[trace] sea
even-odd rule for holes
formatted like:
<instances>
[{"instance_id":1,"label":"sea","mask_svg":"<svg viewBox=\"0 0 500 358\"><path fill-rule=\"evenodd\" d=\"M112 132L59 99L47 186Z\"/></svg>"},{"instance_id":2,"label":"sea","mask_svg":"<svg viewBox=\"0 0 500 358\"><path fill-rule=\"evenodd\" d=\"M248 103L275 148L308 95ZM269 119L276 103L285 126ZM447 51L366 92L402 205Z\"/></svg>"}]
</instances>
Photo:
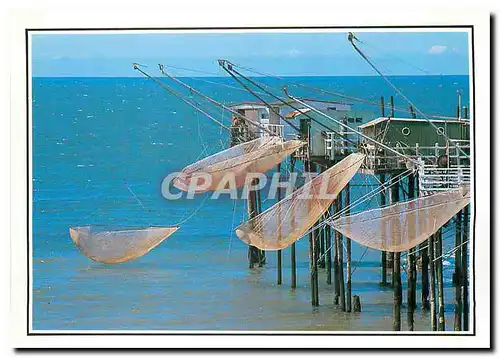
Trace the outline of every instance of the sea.
<instances>
[{"instance_id":1,"label":"sea","mask_svg":"<svg viewBox=\"0 0 500 358\"><path fill-rule=\"evenodd\" d=\"M392 331L393 292L390 288L381 286L380 252L352 243L352 293L361 297L362 312L346 313L333 303L333 286L327 284L325 269L319 271L320 307L313 308L311 303L307 238L297 241L297 288L291 289L290 249L283 250L283 283L277 286L277 261L275 252L266 252L267 263L263 268L248 269L247 246L237 238L233 229L246 218L246 201L221 195L217 201L206 197L211 194L196 195L194 199L168 200L161 195L161 183L166 176L205 156L227 148L229 139L227 131L148 78L132 77L128 78L32 78L32 161L30 173L32 177L32 271L30 276L32 328L36 330L188 331L193 330L230 331ZM68 228L73 226L100 225L111 229L127 227L168 226L181 225L178 231L146 255L134 261L116 265L106 265L90 260L75 247L69 236ZM325 100L345 100L358 108L373 111L373 118L379 117L378 98L394 96L395 107L408 108L408 103L378 76L358 77L259 77L254 79L279 96L283 85L294 95ZM456 117L457 91L462 91L462 104L469 104L469 76L397 76L389 78L423 113ZM207 95L227 104L256 99L229 77L181 78ZM230 123L230 114L167 80L160 79L174 88L181 98L190 100L214 118L226 124ZM453 257L444 257L444 274L446 329L453 329L454 289L452 285ZM372 190L373 178L357 174L353 181L351 201ZM429 313L420 309L420 280L419 276L415 328L422 331L430 329ZM406 308L406 264L403 259L403 297L402 330L407 329ZM453 247L454 228L443 228L444 253ZM339 97L316 90L311 87L372 101L373 105ZM276 202L263 197L264 208ZM376 199L358 210L376 205ZM408 118L409 113L395 113Z\"/></svg>"}]
</instances>

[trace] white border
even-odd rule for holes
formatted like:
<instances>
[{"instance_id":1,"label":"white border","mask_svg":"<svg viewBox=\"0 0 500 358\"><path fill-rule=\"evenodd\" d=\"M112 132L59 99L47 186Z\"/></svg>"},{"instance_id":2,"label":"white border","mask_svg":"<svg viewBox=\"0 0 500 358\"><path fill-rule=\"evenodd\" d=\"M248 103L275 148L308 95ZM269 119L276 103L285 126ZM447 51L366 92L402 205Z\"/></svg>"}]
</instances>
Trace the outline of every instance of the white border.
<instances>
[{"instance_id":1,"label":"white border","mask_svg":"<svg viewBox=\"0 0 500 358\"><path fill-rule=\"evenodd\" d=\"M118 12L116 6L110 7L103 6L101 11L26 10L16 12L11 22L11 89L12 93L11 128L12 148L11 173L12 210L11 249L12 268L11 313L12 336L15 347L158 347L243 347L247 346L264 347L357 347L489 347L490 288L489 283L490 264L489 256L489 176L489 18L487 13L480 13L473 10L463 11L400 11L369 13L373 6L367 6L363 12L340 9L338 4L324 5L319 12L306 12L300 8L293 12L284 12L282 6L267 4L265 12L258 8L248 10L243 18L238 10L221 10L210 3L199 7L194 12L180 4L169 5L169 12L135 10ZM471 330L476 324L476 336L458 336L451 332L444 336L414 336L404 331L401 336L377 335L389 332L359 332L370 336L359 337L350 335L354 332L322 332L337 334L346 333L340 338L313 335L320 332L309 332L304 336L195 336L50 336L26 336L26 218L26 148L25 47L24 28L151 27L268 26L336 26L416 25L474 25L476 83L475 103L471 102L471 119L474 113L482 120L476 122L476 156L476 180L480 180L481 185L472 184L476 189L476 207L472 206L471 217L476 216L475 237L481 239L481 245L477 245L471 256L481 257L477 262L471 259L471 265L476 265L476 280L470 284L482 293L476 297L471 289L470 302L476 301L476 316L479 322L473 322L473 311L471 307ZM296 32L300 30L270 30L274 32ZM369 29L352 29L357 32L368 32ZM413 29L410 31L420 31L425 29ZM471 77L471 99L473 94ZM392 31L405 31L401 28ZM439 29L426 29L433 32Z\"/></svg>"}]
</instances>

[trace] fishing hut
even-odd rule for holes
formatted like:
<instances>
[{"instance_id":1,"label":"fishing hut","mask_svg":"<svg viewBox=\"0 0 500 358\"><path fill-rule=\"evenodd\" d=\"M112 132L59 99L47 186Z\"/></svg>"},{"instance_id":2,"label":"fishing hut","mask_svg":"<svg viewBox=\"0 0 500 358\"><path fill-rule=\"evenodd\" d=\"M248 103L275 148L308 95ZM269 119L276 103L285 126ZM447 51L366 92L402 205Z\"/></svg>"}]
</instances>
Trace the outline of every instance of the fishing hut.
<instances>
[{"instance_id":1,"label":"fishing hut","mask_svg":"<svg viewBox=\"0 0 500 358\"><path fill-rule=\"evenodd\" d=\"M470 121L461 117L459 112L457 118L422 119L416 117L414 112L412 118L381 116L358 126L358 130L366 136L382 144L387 148L373 145L371 141L361 137L358 150L366 155L365 164L362 172L379 176L381 185L381 202L382 206L399 202L401 194L410 200L418 196L433 194L470 184ZM423 310L430 310L432 330L445 330L442 252L442 231L440 227L427 241L407 252L407 321L409 330L414 330L414 313L417 307L416 289L417 285L417 262L421 270L421 302ZM455 331L468 327L467 239L468 206L453 219L456 228L455 247L455 265L454 282L456 289L455 312ZM402 285L401 280L401 253L382 252L381 264L382 270L382 285L392 286L394 293L393 330L401 330ZM390 283L387 282L388 270L391 275ZM397 156L396 151L402 154ZM389 179L386 183L386 175Z\"/></svg>"},{"instance_id":2,"label":"fishing hut","mask_svg":"<svg viewBox=\"0 0 500 358\"><path fill-rule=\"evenodd\" d=\"M266 129L282 138L284 137L284 126L281 124L279 114L279 108L268 105L262 102L255 102L248 101L234 104L228 106L233 112L231 127L232 129L232 137L236 137L240 139L245 137L247 141L250 138L256 138L270 135L270 133L262 129ZM254 125L246 121L237 115L236 113L259 124L260 125ZM232 138L232 142L236 139Z\"/></svg>"}]
</instances>

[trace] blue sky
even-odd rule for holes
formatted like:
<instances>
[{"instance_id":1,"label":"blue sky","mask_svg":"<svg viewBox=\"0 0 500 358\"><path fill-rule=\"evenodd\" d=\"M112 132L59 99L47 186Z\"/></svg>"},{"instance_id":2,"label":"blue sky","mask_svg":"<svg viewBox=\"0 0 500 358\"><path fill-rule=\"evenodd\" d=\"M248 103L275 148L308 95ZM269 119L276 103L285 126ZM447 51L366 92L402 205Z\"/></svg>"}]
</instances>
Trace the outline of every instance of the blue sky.
<instances>
[{"instance_id":1,"label":"blue sky","mask_svg":"<svg viewBox=\"0 0 500 358\"><path fill-rule=\"evenodd\" d=\"M281 76L306 75L326 76L353 75L376 75L367 63L352 49L345 33L180 33L93 34L82 32L75 34L32 34L32 76L118 77L140 76L132 67L133 61L148 65L155 70L158 63L187 68L223 75L216 62L220 57L242 65ZM357 37L364 42L360 46L375 62L383 72L389 75L468 74L468 34L464 32L417 32L402 33L389 32L371 33L356 32ZM177 71L175 75L200 76L191 72Z\"/></svg>"}]
</instances>

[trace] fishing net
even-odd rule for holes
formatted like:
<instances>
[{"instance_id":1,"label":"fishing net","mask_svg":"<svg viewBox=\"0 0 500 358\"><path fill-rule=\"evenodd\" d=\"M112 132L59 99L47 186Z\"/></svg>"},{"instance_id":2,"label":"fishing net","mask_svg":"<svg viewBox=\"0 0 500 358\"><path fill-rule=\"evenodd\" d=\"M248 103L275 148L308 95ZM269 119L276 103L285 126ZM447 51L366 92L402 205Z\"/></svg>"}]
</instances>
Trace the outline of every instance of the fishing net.
<instances>
[{"instance_id":1,"label":"fishing net","mask_svg":"<svg viewBox=\"0 0 500 358\"><path fill-rule=\"evenodd\" d=\"M242 224L236 228L236 234L243 242L263 250L279 250L287 247L302 237L320 218L328 209L339 193L356 173L365 158L364 154L353 153L334 166L305 184L299 189L254 218Z\"/></svg>"},{"instance_id":2,"label":"fishing net","mask_svg":"<svg viewBox=\"0 0 500 358\"><path fill-rule=\"evenodd\" d=\"M237 145L196 162L184 168L180 174L175 178L173 183L175 187L183 191L189 191L191 186L191 190L197 193L202 193L207 191L216 190L221 182L227 178L226 175L234 175L236 187L241 188L245 183L246 174L251 172L256 173L264 173L271 169L283 161L286 157L294 152L306 143L299 140L282 141L279 137L263 137Z\"/></svg>"},{"instance_id":3,"label":"fishing net","mask_svg":"<svg viewBox=\"0 0 500 358\"><path fill-rule=\"evenodd\" d=\"M88 226L76 227L69 229L71 238L77 247L89 258L95 261L107 264L116 264L130 261L142 256L147 253L166 239L178 229L178 227L150 227L141 229L112 231L95 231L93 227Z\"/></svg>"},{"instance_id":4,"label":"fishing net","mask_svg":"<svg viewBox=\"0 0 500 358\"><path fill-rule=\"evenodd\" d=\"M349 238L365 246L382 251L397 252L405 251L416 246L424 241L433 234L469 203L470 199L469 188L463 187L459 189L446 191L405 202L401 202L381 208L365 211L349 216L345 216L335 220L330 224L333 228Z\"/></svg>"}]
</instances>

